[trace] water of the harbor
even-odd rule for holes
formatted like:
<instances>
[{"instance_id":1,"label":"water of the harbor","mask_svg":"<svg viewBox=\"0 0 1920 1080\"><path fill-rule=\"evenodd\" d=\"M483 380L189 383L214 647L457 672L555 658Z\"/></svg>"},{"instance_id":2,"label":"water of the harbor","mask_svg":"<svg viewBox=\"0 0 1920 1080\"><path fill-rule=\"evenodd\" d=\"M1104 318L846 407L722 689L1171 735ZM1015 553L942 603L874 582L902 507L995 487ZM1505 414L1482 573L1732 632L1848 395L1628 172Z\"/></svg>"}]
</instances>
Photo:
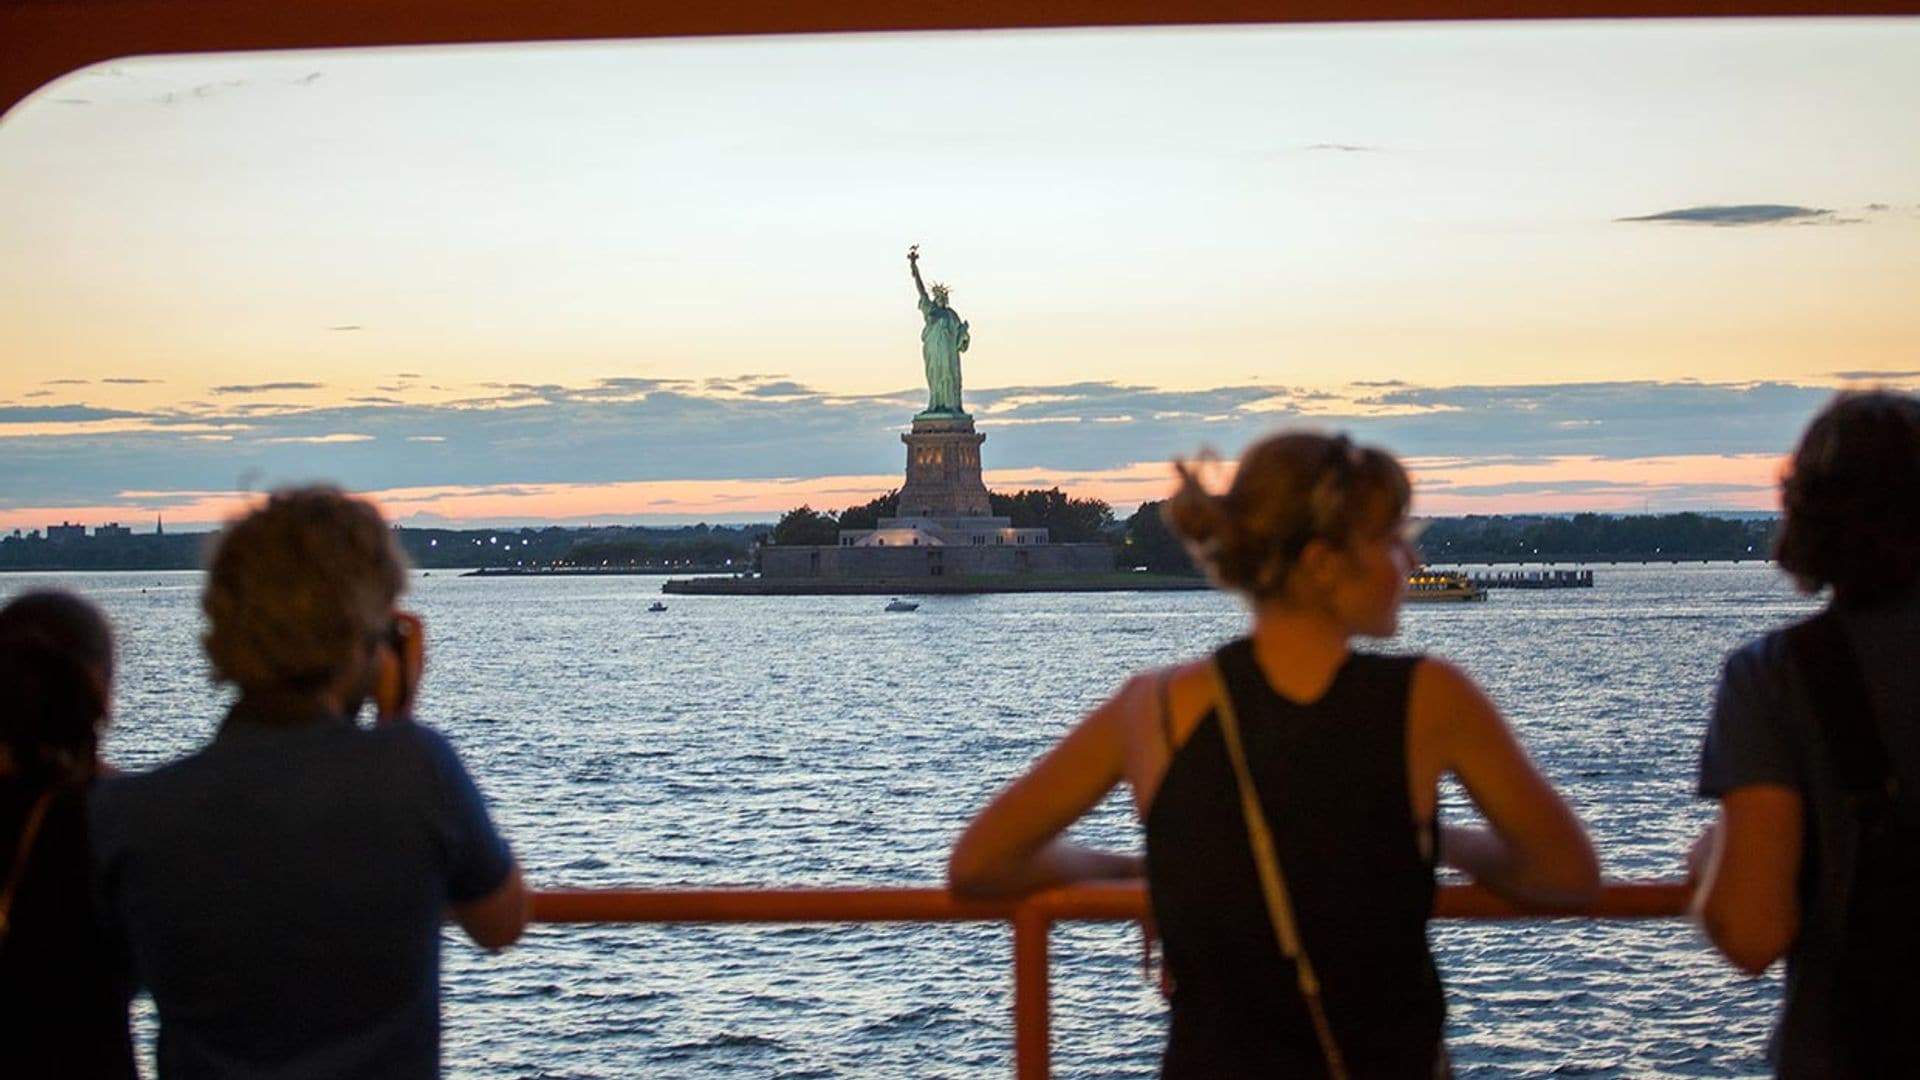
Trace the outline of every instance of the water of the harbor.
<instances>
[{"instance_id":1,"label":"water of the harbor","mask_svg":"<svg viewBox=\"0 0 1920 1080\"><path fill-rule=\"evenodd\" d=\"M1246 619L1230 597L1202 592L927 597L913 614L883 614L884 598L667 598L666 612L648 613L659 578L467 579L442 571L415 577L410 603L427 618L429 663L421 713L457 745L538 887L935 884L952 836L977 806L1133 670L1200 653L1241 631ZM537 927L511 952L492 958L450 934L444 978L449 1077L1003 1077L1010 1073L1010 937L1004 927L990 925ZM1732 646L1807 609L1770 566L1598 566L1594 589L1495 593L1488 603L1409 607L1391 649L1433 651L1457 660L1492 692L1539 763L1590 825L1611 878L1673 877L1707 810L1691 796L1697 745L1721 657ZM1450 1041L1460 1076L1756 1076L1778 982L1736 977L1683 921L1435 923L1432 936L1448 991ZM0 596L51 583L92 595L116 620L122 656L110 757L123 768L146 768L203 743L223 710L198 651L197 573L0 576ZM1139 974L1137 930L1121 925L1061 926L1054 937L1055 1076L1153 1076L1164 1006ZM1140 833L1118 796L1077 831L1090 842L1133 849Z\"/></svg>"}]
</instances>

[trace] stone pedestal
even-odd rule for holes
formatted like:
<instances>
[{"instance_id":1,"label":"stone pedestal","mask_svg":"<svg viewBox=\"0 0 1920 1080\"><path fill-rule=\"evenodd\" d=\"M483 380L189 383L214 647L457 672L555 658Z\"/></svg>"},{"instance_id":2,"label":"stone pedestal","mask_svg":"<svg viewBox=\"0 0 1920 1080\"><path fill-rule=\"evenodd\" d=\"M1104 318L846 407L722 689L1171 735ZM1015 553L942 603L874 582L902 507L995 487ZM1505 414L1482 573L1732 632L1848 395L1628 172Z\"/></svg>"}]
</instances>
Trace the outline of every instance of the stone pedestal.
<instances>
[{"instance_id":1,"label":"stone pedestal","mask_svg":"<svg viewBox=\"0 0 1920 1080\"><path fill-rule=\"evenodd\" d=\"M950 417L915 417L911 431L900 436L908 448L905 482L899 494L898 517L949 518L991 516L991 506L981 473L980 447L986 437L976 432L970 416Z\"/></svg>"}]
</instances>

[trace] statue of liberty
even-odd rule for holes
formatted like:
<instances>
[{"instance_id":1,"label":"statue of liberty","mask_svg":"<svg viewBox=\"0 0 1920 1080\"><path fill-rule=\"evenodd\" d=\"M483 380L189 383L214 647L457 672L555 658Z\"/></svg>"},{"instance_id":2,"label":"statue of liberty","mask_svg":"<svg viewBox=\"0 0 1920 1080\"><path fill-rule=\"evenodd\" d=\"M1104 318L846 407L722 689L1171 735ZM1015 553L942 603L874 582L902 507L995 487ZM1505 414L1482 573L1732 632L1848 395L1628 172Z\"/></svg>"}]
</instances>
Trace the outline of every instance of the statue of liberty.
<instances>
[{"instance_id":1,"label":"statue of liberty","mask_svg":"<svg viewBox=\"0 0 1920 1080\"><path fill-rule=\"evenodd\" d=\"M944 284L936 283L929 288L923 282L917 266L917 244L909 248L908 261L919 296L918 307L925 321L921 336L924 366L929 395L927 408L919 417L963 417L960 354L966 351L970 343L969 326L948 304L949 290Z\"/></svg>"}]
</instances>

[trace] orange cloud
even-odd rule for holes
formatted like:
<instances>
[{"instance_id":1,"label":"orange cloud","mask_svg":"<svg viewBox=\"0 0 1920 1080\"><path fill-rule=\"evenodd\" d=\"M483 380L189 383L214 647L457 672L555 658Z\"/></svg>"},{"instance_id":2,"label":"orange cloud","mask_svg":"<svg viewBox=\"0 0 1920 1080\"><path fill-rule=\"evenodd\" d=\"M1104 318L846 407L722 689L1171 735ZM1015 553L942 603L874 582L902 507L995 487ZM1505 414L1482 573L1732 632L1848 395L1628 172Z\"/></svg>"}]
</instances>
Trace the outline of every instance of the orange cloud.
<instances>
[{"instance_id":1,"label":"orange cloud","mask_svg":"<svg viewBox=\"0 0 1920 1080\"><path fill-rule=\"evenodd\" d=\"M1483 513L1627 512L1714 509L1774 510L1780 458L1771 454L1675 456L1620 460L1575 456L1520 462L1486 462L1455 458L1408 459L1415 483L1415 512L1426 516ZM364 492L397 522L455 527L520 522L670 523L767 520L802 504L829 511L861 503L900 485L901 476L892 473L801 478L644 481L594 484L562 483L391 488ZM246 509L259 495L227 492L126 491L110 506L35 506L0 510L0 530L29 530L60 522L145 524L161 513L178 527L206 527ZM1143 502L1165 498L1173 489L1173 472L1165 462L1142 462L1104 470L988 469L984 478L994 490L1058 487L1075 497L1104 499L1124 515ZM1223 462L1207 471L1210 486L1229 483L1234 464Z\"/></svg>"},{"instance_id":2,"label":"orange cloud","mask_svg":"<svg viewBox=\"0 0 1920 1080\"><path fill-rule=\"evenodd\" d=\"M720 518L769 520L801 504L833 510L864 502L901 485L898 473L763 480L700 480L642 481L600 484L544 484L401 488L368 493L397 521L420 517L461 521L616 521L645 519L683 521ZM987 486L997 490L1057 486L1076 497L1104 499L1118 506L1164 497L1170 487L1170 470L1162 463L1140 463L1117 469L1082 471L1038 469L986 470Z\"/></svg>"},{"instance_id":3,"label":"orange cloud","mask_svg":"<svg viewBox=\"0 0 1920 1080\"><path fill-rule=\"evenodd\" d=\"M1415 482L1415 512L1424 515L1454 515L1474 513L1651 512L1710 509L1767 511L1778 509L1777 481L1783 458L1773 454L1691 455L1626 459L1569 456L1517 463L1438 458L1410 459L1406 462Z\"/></svg>"}]
</instances>

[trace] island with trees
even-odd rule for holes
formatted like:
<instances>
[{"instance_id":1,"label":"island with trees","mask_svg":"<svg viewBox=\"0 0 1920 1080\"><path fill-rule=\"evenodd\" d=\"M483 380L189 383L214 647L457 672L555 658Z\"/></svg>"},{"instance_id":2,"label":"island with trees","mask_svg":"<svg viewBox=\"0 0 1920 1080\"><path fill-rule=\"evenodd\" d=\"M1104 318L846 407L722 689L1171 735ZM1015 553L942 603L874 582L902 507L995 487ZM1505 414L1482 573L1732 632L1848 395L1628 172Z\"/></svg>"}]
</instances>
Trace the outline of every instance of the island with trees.
<instances>
[{"instance_id":1,"label":"island with trees","mask_svg":"<svg viewBox=\"0 0 1920 1080\"><path fill-rule=\"evenodd\" d=\"M870 529L897 510L897 491L837 511L795 507L772 523L669 526L537 526L477 529L397 527L395 534L415 567L513 573L752 574L763 545L831 545L841 529ZM1769 559L1778 522L1774 516L1689 513L1634 515L1585 513L1568 515L1481 515L1429 518L1419 544L1426 562L1435 566L1753 561ZM1020 528L1044 528L1065 541L1111 544L1120 573L1199 577L1182 543L1166 526L1156 500L1119 519L1102 499L1072 497L1057 488L989 493L993 512ZM0 571L145 571L198 569L209 532L128 533L118 530L75 534L72 527L51 538L36 530L0 536Z\"/></svg>"}]
</instances>

